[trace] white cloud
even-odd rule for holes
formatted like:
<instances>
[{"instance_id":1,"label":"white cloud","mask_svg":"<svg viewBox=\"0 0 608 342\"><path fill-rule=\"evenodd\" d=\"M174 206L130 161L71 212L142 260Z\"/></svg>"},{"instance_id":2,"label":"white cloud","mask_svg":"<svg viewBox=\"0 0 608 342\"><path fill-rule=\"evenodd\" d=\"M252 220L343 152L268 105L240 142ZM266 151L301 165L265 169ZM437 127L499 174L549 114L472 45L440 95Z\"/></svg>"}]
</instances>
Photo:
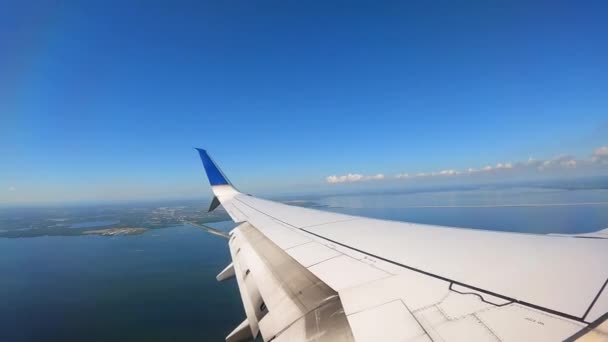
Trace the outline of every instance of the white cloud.
<instances>
[{"instance_id":1,"label":"white cloud","mask_svg":"<svg viewBox=\"0 0 608 342\"><path fill-rule=\"evenodd\" d=\"M16 188L14 186L10 186L9 188L8 186L8 191L12 192L16 191Z\"/></svg>"},{"instance_id":2,"label":"white cloud","mask_svg":"<svg viewBox=\"0 0 608 342\"><path fill-rule=\"evenodd\" d=\"M537 166L538 171L543 171L548 169L571 168L576 168L578 164L577 160L576 160L571 156L565 155L561 155L552 159L544 161L541 165Z\"/></svg>"},{"instance_id":3,"label":"white cloud","mask_svg":"<svg viewBox=\"0 0 608 342\"><path fill-rule=\"evenodd\" d=\"M365 175L349 173L350 174L339 176L334 175L326 177L326 181L331 184L344 183L348 183L365 181L372 180L381 180L385 178L384 174L379 174L367 176Z\"/></svg>"},{"instance_id":4,"label":"white cloud","mask_svg":"<svg viewBox=\"0 0 608 342\"><path fill-rule=\"evenodd\" d=\"M369 176L364 180L381 180L385 178L386 177L382 174L375 174L377 175Z\"/></svg>"},{"instance_id":5,"label":"white cloud","mask_svg":"<svg viewBox=\"0 0 608 342\"><path fill-rule=\"evenodd\" d=\"M527 161L519 163L516 163L516 166L521 167L537 167L541 165L543 161L539 160L538 160L532 157L530 157Z\"/></svg>"},{"instance_id":6,"label":"white cloud","mask_svg":"<svg viewBox=\"0 0 608 342\"><path fill-rule=\"evenodd\" d=\"M395 175L392 179L412 179L426 177L470 175L487 174L498 174L512 170L508 172L534 172L555 171L575 169L579 168L583 169L591 167L595 164L608 165L608 146L603 146L596 149L593 153L591 159L577 159L568 155L560 155L554 158L546 160L539 160L529 156L528 161L497 163L495 166L487 165L481 168L468 168L464 171L452 169L446 169L441 171L412 173L400 173ZM346 175L340 176L333 175L326 178L327 183L346 183L385 179L384 174L370 175L354 174L350 173Z\"/></svg>"},{"instance_id":7,"label":"white cloud","mask_svg":"<svg viewBox=\"0 0 608 342\"><path fill-rule=\"evenodd\" d=\"M360 174L352 174L348 173L350 174L339 176L333 175L326 178L327 182L330 183L337 183L352 182L356 182L361 180L364 176Z\"/></svg>"},{"instance_id":8,"label":"white cloud","mask_svg":"<svg viewBox=\"0 0 608 342\"><path fill-rule=\"evenodd\" d=\"M555 161L562 167L576 167L577 163L577 161L573 158L575 157L567 156L561 156Z\"/></svg>"},{"instance_id":9,"label":"white cloud","mask_svg":"<svg viewBox=\"0 0 608 342\"><path fill-rule=\"evenodd\" d=\"M499 163L496 165L496 169L512 169L513 167L514 166L510 163Z\"/></svg>"},{"instance_id":10,"label":"white cloud","mask_svg":"<svg viewBox=\"0 0 608 342\"><path fill-rule=\"evenodd\" d=\"M455 170L451 170L451 169L449 170L443 170L437 173L437 175L448 176L460 174L461 173Z\"/></svg>"},{"instance_id":11,"label":"white cloud","mask_svg":"<svg viewBox=\"0 0 608 342\"><path fill-rule=\"evenodd\" d=\"M592 162L595 163L604 164L608 164L608 146L604 146L597 148L592 155Z\"/></svg>"}]
</instances>

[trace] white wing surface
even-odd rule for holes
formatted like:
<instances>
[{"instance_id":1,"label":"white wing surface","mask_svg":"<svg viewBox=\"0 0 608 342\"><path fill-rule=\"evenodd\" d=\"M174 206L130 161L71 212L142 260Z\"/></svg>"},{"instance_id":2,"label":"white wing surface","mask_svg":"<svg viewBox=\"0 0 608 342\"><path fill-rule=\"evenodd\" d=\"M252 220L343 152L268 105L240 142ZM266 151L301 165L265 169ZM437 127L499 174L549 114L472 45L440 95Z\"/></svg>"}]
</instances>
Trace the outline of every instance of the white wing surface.
<instances>
[{"instance_id":1,"label":"white wing surface","mask_svg":"<svg viewBox=\"0 0 608 342\"><path fill-rule=\"evenodd\" d=\"M198 149L215 196L238 225L230 234L229 245L233 263L217 277L225 280L227 274L236 276L247 317L228 337L228 341L248 340L260 333L264 341L519 341L608 340L608 237L605 233L574 235L535 235L455 228L371 219L321 211L264 200L237 191L203 149Z\"/></svg>"}]
</instances>

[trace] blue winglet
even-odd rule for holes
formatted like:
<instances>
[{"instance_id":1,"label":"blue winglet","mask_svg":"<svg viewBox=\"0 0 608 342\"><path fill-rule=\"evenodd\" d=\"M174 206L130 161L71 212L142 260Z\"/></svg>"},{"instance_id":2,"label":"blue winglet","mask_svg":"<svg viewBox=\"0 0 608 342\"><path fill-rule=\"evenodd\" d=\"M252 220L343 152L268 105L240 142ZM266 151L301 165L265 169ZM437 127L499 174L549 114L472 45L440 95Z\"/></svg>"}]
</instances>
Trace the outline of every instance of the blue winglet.
<instances>
[{"instance_id":1,"label":"blue winglet","mask_svg":"<svg viewBox=\"0 0 608 342\"><path fill-rule=\"evenodd\" d=\"M204 167L211 186L220 185L232 185L229 181L218 167L213 161L206 151L203 149L196 148L197 152L198 151Z\"/></svg>"}]
</instances>

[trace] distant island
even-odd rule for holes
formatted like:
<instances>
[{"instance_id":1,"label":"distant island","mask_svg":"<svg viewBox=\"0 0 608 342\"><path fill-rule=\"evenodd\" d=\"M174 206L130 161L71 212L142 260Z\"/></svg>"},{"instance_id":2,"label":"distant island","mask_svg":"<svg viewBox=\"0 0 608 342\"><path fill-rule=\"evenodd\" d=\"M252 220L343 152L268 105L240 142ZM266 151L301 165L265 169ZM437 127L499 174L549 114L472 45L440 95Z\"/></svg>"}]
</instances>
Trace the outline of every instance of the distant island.
<instances>
[{"instance_id":1,"label":"distant island","mask_svg":"<svg viewBox=\"0 0 608 342\"><path fill-rule=\"evenodd\" d=\"M93 235L106 236L129 235L139 235L149 230L180 226L189 223L202 224L230 220L229 216L221 207L211 212L207 212L208 202L204 201L168 201L164 202L150 202L138 203L64 207L32 208L0 208L0 237L9 238L20 238L44 236L72 236Z\"/></svg>"},{"instance_id":2,"label":"distant island","mask_svg":"<svg viewBox=\"0 0 608 342\"><path fill-rule=\"evenodd\" d=\"M109 229L91 230L85 231L81 234L94 235L108 236L125 235L138 235L143 233L148 230L145 228L107 228Z\"/></svg>"}]
</instances>

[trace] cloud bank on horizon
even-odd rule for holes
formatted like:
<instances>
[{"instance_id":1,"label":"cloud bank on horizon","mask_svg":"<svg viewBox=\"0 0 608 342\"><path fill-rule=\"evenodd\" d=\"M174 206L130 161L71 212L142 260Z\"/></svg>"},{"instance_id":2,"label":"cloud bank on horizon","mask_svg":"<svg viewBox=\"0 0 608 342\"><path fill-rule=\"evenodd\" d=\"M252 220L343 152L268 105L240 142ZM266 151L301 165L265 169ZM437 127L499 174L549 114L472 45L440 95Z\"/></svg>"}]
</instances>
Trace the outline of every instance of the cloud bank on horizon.
<instances>
[{"instance_id":1,"label":"cloud bank on horizon","mask_svg":"<svg viewBox=\"0 0 608 342\"><path fill-rule=\"evenodd\" d=\"M360 174L356 174L348 173L350 174L339 176L334 175L326 177L327 183L340 183L357 182L373 180L381 180L386 177L382 174L366 176Z\"/></svg>"},{"instance_id":2,"label":"cloud bank on horizon","mask_svg":"<svg viewBox=\"0 0 608 342\"><path fill-rule=\"evenodd\" d=\"M569 155L563 155L557 156L551 159L543 160L529 158L527 161L498 163L495 165L489 165L479 168L469 168L465 170L446 169L439 171L415 173L401 173L397 174L393 177L385 177L384 174L368 175L364 175L356 173L349 173L345 175L332 175L325 178L326 182L330 184L351 183L363 182L375 180L395 179L399 180L438 177L444 177L466 175L495 174L505 174L508 172L532 172L539 173L558 170L570 170L584 168L608 168L608 146L602 146L594 150L590 158L584 159L578 159Z\"/></svg>"}]
</instances>

